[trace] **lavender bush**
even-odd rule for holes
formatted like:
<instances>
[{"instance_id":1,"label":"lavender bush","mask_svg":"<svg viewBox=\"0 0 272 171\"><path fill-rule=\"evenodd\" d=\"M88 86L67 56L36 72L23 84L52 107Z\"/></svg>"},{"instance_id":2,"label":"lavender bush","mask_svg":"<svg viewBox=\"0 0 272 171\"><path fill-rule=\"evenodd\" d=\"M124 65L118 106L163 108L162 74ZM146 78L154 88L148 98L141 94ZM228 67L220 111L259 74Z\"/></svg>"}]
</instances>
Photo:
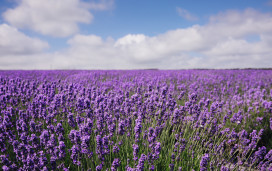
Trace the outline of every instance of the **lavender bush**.
<instances>
[{"instance_id":1,"label":"lavender bush","mask_svg":"<svg viewBox=\"0 0 272 171\"><path fill-rule=\"evenodd\" d=\"M3 170L132 170L222 170L245 169L272 170L272 70L193 70L171 71L151 71L0 71L0 165Z\"/></svg>"}]
</instances>

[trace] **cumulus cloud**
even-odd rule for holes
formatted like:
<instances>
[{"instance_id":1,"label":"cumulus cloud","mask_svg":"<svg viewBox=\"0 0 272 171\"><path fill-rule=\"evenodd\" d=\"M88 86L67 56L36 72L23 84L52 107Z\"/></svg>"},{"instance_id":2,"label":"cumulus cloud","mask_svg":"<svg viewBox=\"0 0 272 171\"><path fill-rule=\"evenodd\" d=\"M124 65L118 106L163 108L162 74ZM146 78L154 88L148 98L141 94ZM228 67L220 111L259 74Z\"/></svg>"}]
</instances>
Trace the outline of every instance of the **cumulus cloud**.
<instances>
[{"instance_id":1,"label":"cumulus cloud","mask_svg":"<svg viewBox=\"0 0 272 171\"><path fill-rule=\"evenodd\" d=\"M74 34L78 31L78 23L84 23L89 24L93 20L93 16L89 10L91 9L104 10L109 8L113 4L112 0L97 2L88 3L77 0L46 0L46 4L43 0L23 0L19 2L18 6L13 9L9 9L3 14L3 18L10 24L18 28L25 28L30 29L42 34L47 35L58 37L65 37Z\"/></svg>"},{"instance_id":2,"label":"cumulus cloud","mask_svg":"<svg viewBox=\"0 0 272 171\"><path fill-rule=\"evenodd\" d=\"M138 34L132 35L134 34L129 34L121 38L116 41L115 46L125 46L133 44L138 44L146 40L146 36L143 34Z\"/></svg>"},{"instance_id":3,"label":"cumulus cloud","mask_svg":"<svg viewBox=\"0 0 272 171\"><path fill-rule=\"evenodd\" d=\"M188 10L178 7L177 6L176 10L179 16L189 21L194 21L198 20L198 17L197 17L189 12Z\"/></svg>"},{"instance_id":4,"label":"cumulus cloud","mask_svg":"<svg viewBox=\"0 0 272 171\"><path fill-rule=\"evenodd\" d=\"M70 47L50 54L41 54L44 63L38 63L40 68L48 68L53 65L53 68L60 69L134 69L153 68L166 69L199 68L222 68L271 67L272 55L271 43L272 41L272 15L269 13L262 13L252 9L247 9L243 11L227 11L211 17L209 22L204 25L195 25L190 27L173 30L154 36L149 36L142 34L129 34L116 40L111 38L105 39L95 35L85 35L77 34L67 41ZM260 38L256 41L248 41L247 37L252 35ZM11 69L14 66L10 65ZM1 63L6 62L2 60Z\"/></svg>"},{"instance_id":5,"label":"cumulus cloud","mask_svg":"<svg viewBox=\"0 0 272 171\"><path fill-rule=\"evenodd\" d=\"M82 47L86 46L91 47L98 46L103 44L103 41L101 37L94 35L87 35L89 36L81 35L76 35L71 39L69 39L67 43L72 46L78 47Z\"/></svg>"},{"instance_id":6,"label":"cumulus cloud","mask_svg":"<svg viewBox=\"0 0 272 171\"><path fill-rule=\"evenodd\" d=\"M42 52L49 47L48 43L40 40L36 38L32 38L27 36L19 31L17 29L6 24L1 24L0 27L0 51L1 55L0 58L2 58L2 56L13 55L23 55L36 54Z\"/></svg>"},{"instance_id":7,"label":"cumulus cloud","mask_svg":"<svg viewBox=\"0 0 272 171\"><path fill-rule=\"evenodd\" d=\"M37 38L33 38L28 36L21 32L16 28L13 27L6 24L1 24L0 27L0 68L3 69L30 69L34 67L34 68L38 69L39 68L35 66L44 65L48 65L48 59L49 61L51 57L51 55L44 58L42 56L45 50L49 48L49 47L48 43L41 40Z\"/></svg>"},{"instance_id":8,"label":"cumulus cloud","mask_svg":"<svg viewBox=\"0 0 272 171\"><path fill-rule=\"evenodd\" d=\"M114 60L121 61L134 68L139 68L143 67L148 68L152 67L169 69L174 68L216 68L249 67L269 67L267 60L271 59L272 51L270 47L271 41L272 30L272 16L268 13L262 13L252 9L247 9L243 11L230 10L211 17L209 23L202 25L196 25L186 28L171 30L165 33L151 37L141 34L134 35L130 34L111 42L95 41L99 43L99 48L92 50L88 53L88 49L82 53L78 49L77 54L90 54L95 52L99 53L98 57L102 57L109 60L115 59L111 62L122 68L121 62L114 62ZM260 36L260 40L253 42L246 41L246 37L252 35L256 35ZM70 50L77 46L73 44Z\"/></svg>"}]
</instances>

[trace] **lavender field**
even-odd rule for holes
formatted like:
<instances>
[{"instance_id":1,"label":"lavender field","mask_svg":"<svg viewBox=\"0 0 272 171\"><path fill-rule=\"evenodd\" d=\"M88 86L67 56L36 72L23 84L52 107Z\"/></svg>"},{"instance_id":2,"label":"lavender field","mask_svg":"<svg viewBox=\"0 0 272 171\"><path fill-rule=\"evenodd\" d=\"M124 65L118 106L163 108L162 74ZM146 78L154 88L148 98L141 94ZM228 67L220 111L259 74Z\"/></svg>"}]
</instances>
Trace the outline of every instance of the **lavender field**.
<instances>
[{"instance_id":1,"label":"lavender field","mask_svg":"<svg viewBox=\"0 0 272 171\"><path fill-rule=\"evenodd\" d=\"M159 171L164 170L220 170L224 171L233 170L272 170L272 70L185 70L173 71L141 70L139 71L0 71L0 165L3 170L99 170L155 170Z\"/></svg>"}]
</instances>

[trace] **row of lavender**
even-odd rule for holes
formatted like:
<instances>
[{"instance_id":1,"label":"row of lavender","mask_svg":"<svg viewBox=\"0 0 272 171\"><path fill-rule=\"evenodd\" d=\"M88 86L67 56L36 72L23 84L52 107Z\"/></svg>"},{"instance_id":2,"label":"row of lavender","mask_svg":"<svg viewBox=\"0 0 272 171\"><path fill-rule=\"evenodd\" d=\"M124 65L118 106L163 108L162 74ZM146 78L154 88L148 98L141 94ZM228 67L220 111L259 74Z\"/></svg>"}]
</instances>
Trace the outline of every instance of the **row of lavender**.
<instances>
[{"instance_id":1,"label":"row of lavender","mask_svg":"<svg viewBox=\"0 0 272 171\"><path fill-rule=\"evenodd\" d=\"M272 71L268 70L194 70L172 71L151 71L0 71L0 165L3 170L108 170L220 170L247 169L252 168L260 170L272 169L272 115Z\"/></svg>"}]
</instances>

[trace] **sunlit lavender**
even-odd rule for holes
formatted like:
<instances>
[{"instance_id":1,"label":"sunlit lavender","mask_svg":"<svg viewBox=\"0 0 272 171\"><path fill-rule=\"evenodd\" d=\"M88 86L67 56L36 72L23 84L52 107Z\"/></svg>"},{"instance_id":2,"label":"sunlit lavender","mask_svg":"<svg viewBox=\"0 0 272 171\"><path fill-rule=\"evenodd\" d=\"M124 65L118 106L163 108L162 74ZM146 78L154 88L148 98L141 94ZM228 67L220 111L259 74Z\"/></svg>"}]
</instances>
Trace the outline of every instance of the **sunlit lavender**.
<instances>
[{"instance_id":1,"label":"sunlit lavender","mask_svg":"<svg viewBox=\"0 0 272 171\"><path fill-rule=\"evenodd\" d=\"M130 171L151 170L159 171L164 170L203 170L243 170L252 169L264 171L272 169L272 70L181 70L175 71L139 70L137 71L0 71L0 165L3 171L16 170L65 170L98 170L126 170Z\"/></svg>"}]
</instances>

